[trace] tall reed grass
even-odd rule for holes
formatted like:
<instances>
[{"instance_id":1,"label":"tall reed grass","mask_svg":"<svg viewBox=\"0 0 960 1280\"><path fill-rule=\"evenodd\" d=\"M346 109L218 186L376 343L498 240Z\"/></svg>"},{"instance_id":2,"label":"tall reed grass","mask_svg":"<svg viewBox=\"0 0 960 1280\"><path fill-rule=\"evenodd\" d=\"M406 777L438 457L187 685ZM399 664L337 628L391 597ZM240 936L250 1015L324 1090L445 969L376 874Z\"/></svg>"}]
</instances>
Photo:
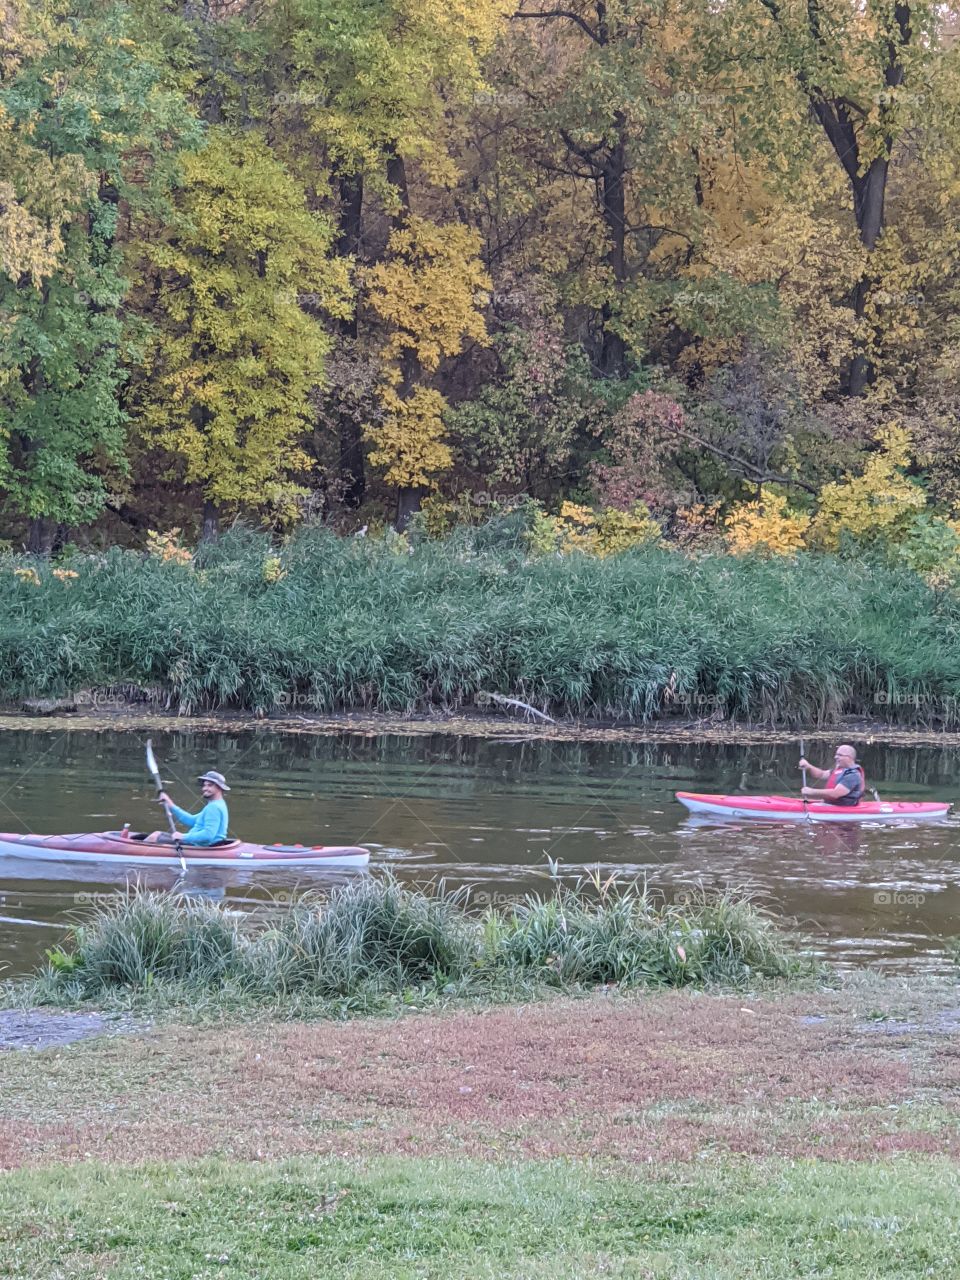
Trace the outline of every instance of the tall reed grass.
<instances>
[{"instance_id":1,"label":"tall reed grass","mask_svg":"<svg viewBox=\"0 0 960 1280\"><path fill-rule=\"evenodd\" d=\"M577 885L545 899L530 897L505 912L491 910L481 917L468 913L462 896L404 888L388 877L366 879L334 889L328 897L306 896L270 921L228 914L220 905L150 892L135 892L99 906L90 920L74 928L72 946L51 952L48 963L30 986L30 999L48 1003L70 1003L119 993L166 992L187 1001L224 993L253 1003L303 999L326 1002L382 995L399 997L412 990L503 996L537 987L582 989L608 983L622 987L739 984L755 978L786 978L798 969L796 954L785 936L748 901L729 896L702 896L681 906L658 903L642 884Z\"/></svg>"},{"instance_id":2,"label":"tall reed grass","mask_svg":"<svg viewBox=\"0 0 960 1280\"><path fill-rule=\"evenodd\" d=\"M274 552L267 538L238 529L207 550L197 568L117 550L70 561L79 577L63 582L38 564L39 586L14 576L14 559L0 560L0 699L64 695L84 688L131 684L161 689L181 711L234 707L266 712L296 705L300 711L462 709L489 691L516 697L554 715L644 720L676 714L686 719L718 716L768 723L823 723L842 713L952 725L960 723L960 597L933 589L912 572L815 556L768 560L714 556L695 559L667 549L640 549L612 558L530 556L510 522L406 549L391 540L341 539L319 528L304 528L281 549L283 578L266 582L263 562Z\"/></svg>"}]
</instances>

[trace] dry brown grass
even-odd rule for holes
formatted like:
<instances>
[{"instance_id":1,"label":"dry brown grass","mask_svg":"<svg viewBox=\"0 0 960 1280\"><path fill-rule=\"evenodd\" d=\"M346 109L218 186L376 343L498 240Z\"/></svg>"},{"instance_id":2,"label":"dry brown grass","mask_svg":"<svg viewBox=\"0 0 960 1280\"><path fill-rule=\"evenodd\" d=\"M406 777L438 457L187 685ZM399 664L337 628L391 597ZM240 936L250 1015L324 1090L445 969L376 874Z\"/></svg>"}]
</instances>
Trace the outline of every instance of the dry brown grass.
<instances>
[{"instance_id":1,"label":"dry brown grass","mask_svg":"<svg viewBox=\"0 0 960 1280\"><path fill-rule=\"evenodd\" d=\"M391 1153L549 1158L559 1156L605 1158L635 1162L685 1161L706 1153L862 1159L902 1152L960 1154L960 1054L951 1018L942 1016L951 993L941 990L919 1024L874 1023L864 1018L873 995L799 995L773 1000L671 993L631 999L599 996L517 1008L336 1023L257 1023L244 1027L158 1027L144 1035L102 1040L44 1052L0 1055L0 1167L92 1158L126 1162L220 1154L247 1160L307 1153L353 1156Z\"/></svg>"}]
</instances>

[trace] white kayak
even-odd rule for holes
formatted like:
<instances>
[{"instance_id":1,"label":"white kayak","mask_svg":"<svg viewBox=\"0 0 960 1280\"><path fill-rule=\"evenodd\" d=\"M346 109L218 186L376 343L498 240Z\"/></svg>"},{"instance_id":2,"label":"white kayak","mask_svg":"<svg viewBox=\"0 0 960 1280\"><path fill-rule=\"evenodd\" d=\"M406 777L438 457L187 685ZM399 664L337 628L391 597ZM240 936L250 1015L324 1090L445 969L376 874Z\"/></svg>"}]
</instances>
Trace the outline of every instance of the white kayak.
<instances>
[{"instance_id":1,"label":"white kayak","mask_svg":"<svg viewBox=\"0 0 960 1280\"><path fill-rule=\"evenodd\" d=\"M0 855L39 860L109 863L136 866L165 866L180 867L180 856L168 837L163 841L159 832L146 834L109 832L46 836L0 833ZM226 840L207 847L182 845L183 858L188 867L364 866L369 862L369 850L356 846L312 846L279 844L261 845L235 840Z\"/></svg>"}]
</instances>

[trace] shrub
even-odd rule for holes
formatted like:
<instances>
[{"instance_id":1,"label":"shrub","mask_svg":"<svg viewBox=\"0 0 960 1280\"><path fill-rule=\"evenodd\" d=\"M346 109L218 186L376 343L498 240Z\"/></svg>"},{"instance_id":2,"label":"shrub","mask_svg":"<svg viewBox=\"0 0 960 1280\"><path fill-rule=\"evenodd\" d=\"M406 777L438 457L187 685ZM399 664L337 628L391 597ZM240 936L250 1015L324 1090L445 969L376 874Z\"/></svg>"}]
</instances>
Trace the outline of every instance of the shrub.
<instances>
[{"instance_id":1,"label":"shrub","mask_svg":"<svg viewBox=\"0 0 960 1280\"><path fill-rule=\"evenodd\" d=\"M811 523L810 515L790 511L785 497L768 488L762 488L760 500L735 507L727 519L725 528L728 547L736 555L754 552L777 555L792 555L803 548L805 535Z\"/></svg>"},{"instance_id":2,"label":"shrub","mask_svg":"<svg viewBox=\"0 0 960 1280\"><path fill-rule=\"evenodd\" d=\"M572 990L613 983L624 986L729 983L788 976L797 965L787 941L749 902L729 896L691 896L688 906L658 905L644 886L584 881L545 900L530 897L505 914L490 910L481 919L467 913L460 896L404 888L390 876L361 879L332 890L328 896L306 895L272 921L235 915L218 905L181 896L138 891L98 906L91 920L73 928L73 948L54 950L28 992L33 1001L56 1003L101 998L115 991L189 1000L221 995L256 1002L294 998L333 1003L373 996L403 997L410 989L495 995L543 985Z\"/></svg>"},{"instance_id":3,"label":"shrub","mask_svg":"<svg viewBox=\"0 0 960 1280\"><path fill-rule=\"evenodd\" d=\"M824 486L819 497L819 508L811 530L811 540L827 550L837 551L844 536L863 544L890 544L902 541L916 516L926 506L926 496L922 488L905 473L910 461L911 436L904 428L891 426L877 433L878 452L870 456L860 476L848 476L842 481Z\"/></svg>"}]
</instances>

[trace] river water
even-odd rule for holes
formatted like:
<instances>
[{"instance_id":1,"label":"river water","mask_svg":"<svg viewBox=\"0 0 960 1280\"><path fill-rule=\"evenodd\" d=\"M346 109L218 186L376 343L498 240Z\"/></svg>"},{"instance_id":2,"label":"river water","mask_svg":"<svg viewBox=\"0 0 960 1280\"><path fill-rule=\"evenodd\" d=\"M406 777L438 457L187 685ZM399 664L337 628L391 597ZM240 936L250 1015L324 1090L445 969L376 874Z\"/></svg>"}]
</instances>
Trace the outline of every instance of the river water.
<instances>
[{"instance_id":1,"label":"river water","mask_svg":"<svg viewBox=\"0 0 960 1280\"><path fill-rule=\"evenodd\" d=\"M695 884L749 889L769 909L797 924L820 954L843 966L870 964L901 970L952 971L945 940L960 932L959 820L911 826L870 827L716 822L690 818L673 797L675 790L781 792L797 788L796 750L781 746L591 743L433 736L296 735L277 732L153 732L154 745L171 793L184 807L198 809L196 775L215 766L230 779L231 832L256 842L351 843L369 847L372 871L388 866L410 883L442 878L451 886L471 884L475 902L505 905L524 892L548 889L547 858L559 859L559 873L572 879L592 868L645 879L671 899ZM131 731L49 733L29 730L0 732L0 829L49 833L163 825L144 766L144 735ZM0 978L28 972L99 894L114 892L136 877L157 888L173 886L179 873L156 868L141 872L0 858ZM869 778L885 799L954 799L959 794L960 754L956 749L875 747L860 752ZM327 885L354 872L191 870L184 887L246 910L261 910L299 887Z\"/></svg>"}]
</instances>

